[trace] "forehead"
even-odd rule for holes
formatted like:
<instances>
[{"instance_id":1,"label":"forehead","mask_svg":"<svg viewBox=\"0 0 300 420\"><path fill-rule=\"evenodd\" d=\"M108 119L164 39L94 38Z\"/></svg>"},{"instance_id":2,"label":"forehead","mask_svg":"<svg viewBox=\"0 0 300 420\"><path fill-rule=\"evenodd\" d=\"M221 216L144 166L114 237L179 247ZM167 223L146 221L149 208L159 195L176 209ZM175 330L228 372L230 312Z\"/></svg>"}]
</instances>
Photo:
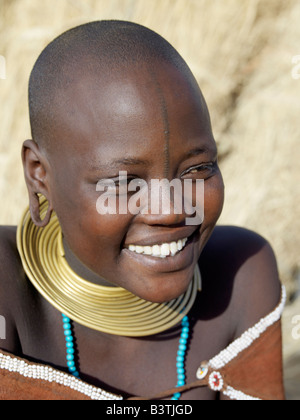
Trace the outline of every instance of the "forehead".
<instances>
[{"instance_id":1,"label":"forehead","mask_svg":"<svg viewBox=\"0 0 300 420\"><path fill-rule=\"evenodd\" d=\"M62 143L61 147L68 146L68 154L72 151L83 153L91 152L91 160L96 149L108 156L112 156L120 152L127 153L131 156L138 151L142 153L151 144L154 148L162 150L167 138L175 135L183 140L195 136L196 130L199 136L204 133L210 133L210 123L206 105L199 88L193 77L166 63L161 63L157 65L141 64L125 69L106 72L75 75L75 79L68 89L60 93L57 98L58 108L58 114L57 135Z\"/></svg>"}]
</instances>

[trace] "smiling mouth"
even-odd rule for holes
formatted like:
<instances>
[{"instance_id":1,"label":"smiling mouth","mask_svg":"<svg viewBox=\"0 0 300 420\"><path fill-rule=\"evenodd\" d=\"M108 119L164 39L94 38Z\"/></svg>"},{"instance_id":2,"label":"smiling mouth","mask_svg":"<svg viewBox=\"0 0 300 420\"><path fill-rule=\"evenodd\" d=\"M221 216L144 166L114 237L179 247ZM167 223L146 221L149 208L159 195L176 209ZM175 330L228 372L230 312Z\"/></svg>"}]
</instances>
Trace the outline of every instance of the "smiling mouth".
<instances>
[{"instance_id":1,"label":"smiling mouth","mask_svg":"<svg viewBox=\"0 0 300 420\"><path fill-rule=\"evenodd\" d=\"M176 255L184 249L189 238L184 238L175 242L175 241L168 243L164 243L160 245L156 244L152 246L129 245L128 250L137 254L140 254L160 258L174 257Z\"/></svg>"}]
</instances>

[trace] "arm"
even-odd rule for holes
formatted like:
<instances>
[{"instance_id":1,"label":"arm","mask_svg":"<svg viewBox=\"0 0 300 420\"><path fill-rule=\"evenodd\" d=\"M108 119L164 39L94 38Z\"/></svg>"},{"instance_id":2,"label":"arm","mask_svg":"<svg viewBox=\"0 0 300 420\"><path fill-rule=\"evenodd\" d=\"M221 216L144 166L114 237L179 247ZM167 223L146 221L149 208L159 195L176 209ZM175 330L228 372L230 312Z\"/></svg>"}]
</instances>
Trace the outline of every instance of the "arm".
<instances>
[{"instance_id":1,"label":"arm","mask_svg":"<svg viewBox=\"0 0 300 420\"><path fill-rule=\"evenodd\" d=\"M18 275L20 275L19 264L15 242L15 235L16 229L12 227L1 227L0 230L0 312L1 320L0 349L1 349L14 354L19 354L20 348L17 331L14 318L14 314L18 305L18 291L16 290L18 282Z\"/></svg>"},{"instance_id":2,"label":"arm","mask_svg":"<svg viewBox=\"0 0 300 420\"><path fill-rule=\"evenodd\" d=\"M263 238L258 235L248 232L245 239L252 242L252 247L257 249L240 267L236 275L233 297L235 301L237 321L238 320L236 327L235 338L239 337L244 331L256 324L259 320L267 315L275 309L279 302L281 297L281 288L275 255L269 243Z\"/></svg>"},{"instance_id":3,"label":"arm","mask_svg":"<svg viewBox=\"0 0 300 420\"><path fill-rule=\"evenodd\" d=\"M266 240L252 232L237 229L233 234L236 240L235 254L248 255L247 259L243 258L235 277L232 299L233 303L232 307L236 325L233 341L274 310L280 302L281 292L281 285L279 279L276 260L272 249ZM235 377L235 383L239 383L255 395L267 399L284 399L282 367L282 354L281 325L278 321L275 326L270 327L260 338L231 365L232 373ZM228 397L222 396L222 400Z\"/></svg>"}]
</instances>

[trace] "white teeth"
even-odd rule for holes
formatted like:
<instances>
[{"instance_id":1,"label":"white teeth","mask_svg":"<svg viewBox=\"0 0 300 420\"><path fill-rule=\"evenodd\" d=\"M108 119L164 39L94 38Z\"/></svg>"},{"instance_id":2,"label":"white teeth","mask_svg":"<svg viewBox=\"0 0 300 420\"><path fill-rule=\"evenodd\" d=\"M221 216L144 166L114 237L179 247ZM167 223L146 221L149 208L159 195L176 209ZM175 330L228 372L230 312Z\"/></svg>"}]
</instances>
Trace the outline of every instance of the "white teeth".
<instances>
[{"instance_id":1,"label":"white teeth","mask_svg":"<svg viewBox=\"0 0 300 420\"><path fill-rule=\"evenodd\" d=\"M144 250L142 246L136 246L135 252L141 254L145 251Z\"/></svg>"},{"instance_id":2,"label":"white teeth","mask_svg":"<svg viewBox=\"0 0 300 420\"><path fill-rule=\"evenodd\" d=\"M172 242L170 245L170 252L172 256L176 255L176 254L179 250L178 246L176 242Z\"/></svg>"},{"instance_id":3,"label":"white teeth","mask_svg":"<svg viewBox=\"0 0 300 420\"><path fill-rule=\"evenodd\" d=\"M150 246L146 246L142 248L144 248L144 254L147 255L152 255L152 247Z\"/></svg>"},{"instance_id":4,"label":"white teeth","mask_svg":"<svg viewBox=\"0 0 300 420\"><path fill-rule=\"evenodd\" d=\"M183 244L182 240L179 240L177 243L178 250L182 250L183 246Z\"/></svg>"},{"instance_id":5,"label":"white teeth","mask_svg":"<svg viewBox=\"0 0 300 420\"><path fill-rule=\"evenodd\" d=\"M154 245L152 248L152 255L155 256L160 256L161 254L161 247L158 245Z\"/></svg>"},{"instance_id":6,"label":"white teeth","mask_svg":"<svg viewBox=\"0 0 300 420\"><path fill-rule=\"evenodd\" d=\"M139 254L149 255L150 256L162 258L166 258L168 256L174 256L184 248L188 239L189 238L183 238L185 239L181 239L176 242L175 241L171 243L165 243L161 245L146 246L134 245L129 245L128 249L133 252L135 252Z\"/></svg>"},{"instance_id":7,"label":"white teeth","mask_svg":"<svg viewBox=\"0 0 300 420\"><path fill-rule=\"evenodd\" d=\"M167 243L163 243L165 244L161 245L161 255L165 256L169 256L170 254L170 245Z\"/></svg>"}]
</instances>

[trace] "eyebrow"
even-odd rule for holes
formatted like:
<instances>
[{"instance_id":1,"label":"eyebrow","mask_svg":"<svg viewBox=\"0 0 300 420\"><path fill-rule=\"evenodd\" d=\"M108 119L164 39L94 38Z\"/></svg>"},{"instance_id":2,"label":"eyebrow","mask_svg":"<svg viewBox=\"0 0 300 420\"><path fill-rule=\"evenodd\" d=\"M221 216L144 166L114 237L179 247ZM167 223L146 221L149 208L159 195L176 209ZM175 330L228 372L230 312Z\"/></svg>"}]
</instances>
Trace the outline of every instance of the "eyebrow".
<instances>
[{"instance_id":1,"label":"eyebrow","mask_svg":"<svg viewBox=\"0 0 300 420\"><path fill-rule=\"evenodd\" d=\"M140 165L148 165L151 163L147 160L145 160L134 158L129 157L127 158L115 159L109 163L111 164L109 165L123 165L127 166Z\"/></svg>"},{"instance_id":2,"label":"eyebrow","mask_svg":"<svg viewBox=\"0 0 300 420\"><path fill-rule=\"evenodd\" d=\"M128 157L126 158L114 159L105 164L101 164L101 167L108 168L116 167L121 166L127 166L150 165L150 163L148 160L144 160L135 158ZM100 167L95 165L96 166L92 166L92 170L96 170Z\"/></svg>"},{"instance_id":3,"label":"eyebrow","mask_svg":"<svg viewBox=\"0 0 300 420\"><path fill-rule=\"evenodd\" d=\"M214 147L211 148L207 147L203 147L199 148L199 147L191 150L185 155L185 159L189 159L189 158L203 154L207 154L212 153L217 154L217 149Z\"/></svg>"}]
</instances>

